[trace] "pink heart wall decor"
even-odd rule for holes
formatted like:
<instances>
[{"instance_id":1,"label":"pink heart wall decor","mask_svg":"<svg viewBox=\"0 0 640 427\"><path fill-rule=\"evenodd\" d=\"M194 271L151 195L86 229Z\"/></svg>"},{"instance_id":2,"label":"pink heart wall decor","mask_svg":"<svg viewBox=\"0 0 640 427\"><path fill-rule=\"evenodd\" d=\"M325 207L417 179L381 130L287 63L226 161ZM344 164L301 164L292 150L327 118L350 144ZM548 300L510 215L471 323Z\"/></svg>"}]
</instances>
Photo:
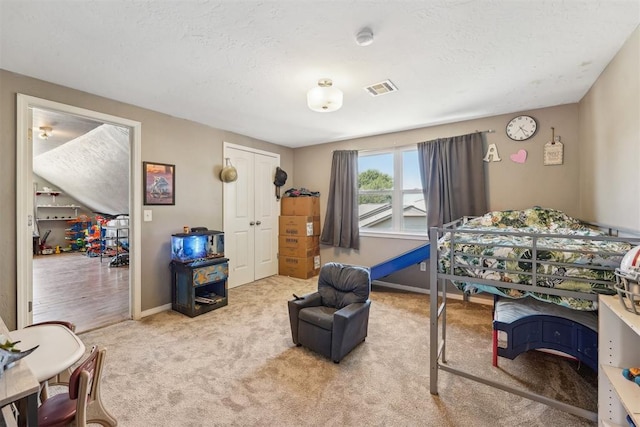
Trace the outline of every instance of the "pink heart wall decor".
<instances>
[{"instance_id":1,"label":"pink heart wall decor","mask_svg":"<svg viewBox=\"0 0 640 427\"><path fill-rule=\"evenodd\" d=\"M526 161L527 155L527 151L523 149L520 149L517 153L513 154L510 155L510 159L514 162L519 163L525 163Z\"/></svg>"}]
</instances>

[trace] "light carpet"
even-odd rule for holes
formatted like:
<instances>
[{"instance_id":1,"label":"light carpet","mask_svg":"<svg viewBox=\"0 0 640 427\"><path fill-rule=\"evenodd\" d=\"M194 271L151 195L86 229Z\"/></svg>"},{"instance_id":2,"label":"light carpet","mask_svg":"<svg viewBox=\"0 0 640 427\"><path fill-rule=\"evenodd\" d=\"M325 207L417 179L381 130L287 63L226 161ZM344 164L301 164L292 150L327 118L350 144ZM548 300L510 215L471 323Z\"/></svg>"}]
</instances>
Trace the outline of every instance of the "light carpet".
<instances>
[{"instance_id":1,"label":"light carpet","mask_svg":"<svg viewBox=\"0 0 640 427\"><path fill-rule=\"evenodd\" d=\"M440 370L439 396L429 394L429 296L374 287L367 340L337 364L292 343L287 307L293 293L300 295L316 290L316 279L305 280L275 276L229 290L229 306L192 318L169 310L138 321L127 321L80 335L89 350L94 343L107 348L106 365L102 380L103 402L122 427L153 426L522 426L596 426L593 422ZM499 368L491 367L491 307L451 300L448 305L448 364L458 367L594 411L597 406L597 375L587 367L558 357L538 352L525 353L514 360L501 359Z\"/></svg>"}]
</instances>

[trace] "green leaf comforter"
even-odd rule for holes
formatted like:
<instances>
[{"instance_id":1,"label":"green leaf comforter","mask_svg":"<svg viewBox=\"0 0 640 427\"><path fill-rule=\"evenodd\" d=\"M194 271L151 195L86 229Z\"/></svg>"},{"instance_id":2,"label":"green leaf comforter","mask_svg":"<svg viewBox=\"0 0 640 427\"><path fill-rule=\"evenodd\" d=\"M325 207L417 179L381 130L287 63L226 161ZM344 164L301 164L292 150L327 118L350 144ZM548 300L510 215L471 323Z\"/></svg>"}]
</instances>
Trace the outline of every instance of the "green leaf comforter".
<instances>
[{"instance_id":1,"label":"green leaf comforter","mask_svg":"<svg viewBox=\"0 0 640 427\"><path fill-rule=\"evenodd\" d=\"M617 241L576 239L571 236L605 236L602 232L590 228L560 211L536 207L527 210L494 211L469 221L455 230L454 275L530 285L532 265L529 261L532 257L532 237L524 235L465 233L464 230L551 234L559 236L537 238L537 259L541 262L536 269L538 286L588 293L615 293L611 285L615 282L614 269L619 266L622 257L631 247L629 243ZM454 280L455 287L467 293L486 292L512 298L521 298L527 296L579 310L597 310L597 303L579 298L579 293L575 298L487 285L459 280ZM451 248L450 233L446 232L439 242L438 272L451 274L450 252ZM593 283L588 280L605 281L610 283ZM593 269L601 265L607 269ZM563 277L548 277L544 274L558 276ZM553 263L572 264L567 266Z\"/></svg>"}]
</instances>

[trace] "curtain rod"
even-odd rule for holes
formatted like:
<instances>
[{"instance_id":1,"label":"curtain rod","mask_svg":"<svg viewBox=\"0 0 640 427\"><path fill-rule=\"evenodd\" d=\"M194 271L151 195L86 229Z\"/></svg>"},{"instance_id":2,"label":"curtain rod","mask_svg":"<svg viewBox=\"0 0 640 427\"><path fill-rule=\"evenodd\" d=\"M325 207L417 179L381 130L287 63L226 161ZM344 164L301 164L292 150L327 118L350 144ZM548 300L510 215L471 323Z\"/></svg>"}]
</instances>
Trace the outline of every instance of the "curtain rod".
<instances>
[{"instance_id":1,"label":"curtain rod","mask_svg":"<svg viewBox=\"0 0 640 427\"><path fill-rule=\"evenodd\" d=\"M486 129L488 130L478 131L480 130L475 130L475 133L495 133L495 130L493 129ZM453 138L461 136L468 135L466 134L462 135L458 135L454 136L444 137L442 138Z\"/></svg>"},{"instance_id":2,"label":"curtain rod","mask_svg":"<svg viewBox=\"0 0 640 427\"><path fill-rule=\"evenodd\" d=\"M495 130L493 129L486 129L488 130L478 131L480 130L475 130L475 133L495 133ZM461 134L463 135L459 135L444 137L439 138L437 139L448 138L453 138L467 135L469 134Z\"/></svg>"},{"instance_id":3,"label":"curtain rod","mask_svg":"<svg viewBox=\"0 0 640 427\"><path fill-rule=\"evenodd\" d=\"M362 153L380 151L388 150L386 149L380 148L382 149L366 150L354 150ZM475 130L475 132L480 133L493 133L497 132L493 129L488 129L481 131ZM395 147L393 148L397 148L408 147L414 145L415 143L413 144L408 144L404 146L399 147ZM335 150L332 150L332 154ZM338 151L342 151L344 150L336 150Z\"/></svg>"}]
</instances>

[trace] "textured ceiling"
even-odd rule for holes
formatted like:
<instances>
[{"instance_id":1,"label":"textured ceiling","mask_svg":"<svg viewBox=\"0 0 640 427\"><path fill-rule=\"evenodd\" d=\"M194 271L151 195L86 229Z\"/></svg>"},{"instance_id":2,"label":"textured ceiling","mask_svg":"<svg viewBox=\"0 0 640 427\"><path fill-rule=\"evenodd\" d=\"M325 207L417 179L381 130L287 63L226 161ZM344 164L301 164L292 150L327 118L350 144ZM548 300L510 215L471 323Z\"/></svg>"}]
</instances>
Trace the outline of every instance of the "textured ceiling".
<instances>
[{"instance_id":1,"label":"textured ceiling","mask_svg":"<svg viewBox=\"0 0 640 427\"><path fill-rule=\"evenodd\" d=\"M0 0L0 68L290 147L295 147L513 112L579 101L640 22L640 0L552 0L292 1L186 1L64 0L56 1ZM330 78L344 93L344 108L332 113L316 113L306 108L306 92L321 78ZM362 88L390 78L400 91L373 98ZM374 43L363 48L355 43L355 34L366 25L374 31Z\"/></svg>"},{"instance_id":2,"label":"textured ceiling","mask_svg":"<svg viewBox=\"0 0 640 427\"><path fill-rule=\"evenodd\" d=\"M55 148L33 157L33 172L43 178L65 193L81 203L88 211L104 213L113 215L129 213L129 161L129 135L128 130L104 123L83 135Z\"/></svg>"},{"instance_id":3,"label":"textured ceiling","mask_svg":"<svg viewBox=\"0 0 640 427\"><path fill-rule=\"evenodd\" d=\"M85 134L103 124L87 118L72 115L38 108L32 109L33 131L33 156L34 158L44 153L57 148L67 142ZM46 140L40 136L42 132L39 127L47 127L52 128Z\"/></svg>"}]
</instances>

